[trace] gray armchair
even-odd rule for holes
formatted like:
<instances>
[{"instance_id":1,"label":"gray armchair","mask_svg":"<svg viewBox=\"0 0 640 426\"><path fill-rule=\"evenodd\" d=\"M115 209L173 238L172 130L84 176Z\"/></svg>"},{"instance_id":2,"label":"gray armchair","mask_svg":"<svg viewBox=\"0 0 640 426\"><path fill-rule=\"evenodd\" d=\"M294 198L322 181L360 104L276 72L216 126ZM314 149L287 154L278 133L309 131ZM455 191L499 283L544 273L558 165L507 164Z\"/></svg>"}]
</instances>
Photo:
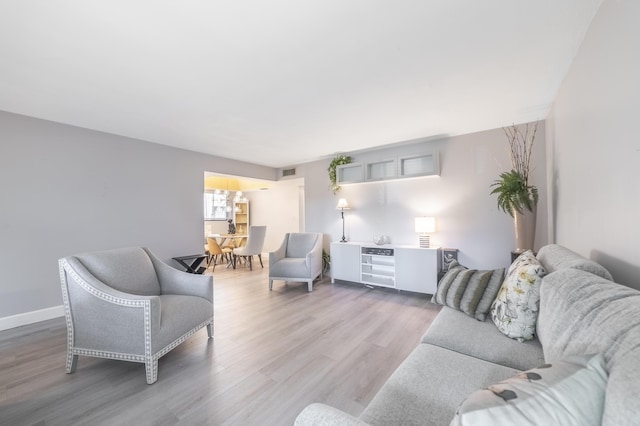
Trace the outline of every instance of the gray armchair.
<instances>
[{"instance_id":1,"label":"gray armchair","mask_svg":"<svg viewBox=\"0 0 640 426\"><path fill-rule=\"evenodd\" d=\"M308 291L311 292L313 287L313 280L319 276L322 278L322 245L323 235L320 233L287 233L282 244L276 251L269 253L269 289L272 290L274 280L295 281L308 282Z\"/></svg>"},{"instance_id":2,"label":"gray armchair","mask_svg":"<svg viewBox=\"0 0 640 426\"><path fill-rule=\"evenodd\" d=\"M213 338L213 277L182 272L165 264L145 248L134 247L82 254L59 259L60 276L67 326L67 349L66 372L71 374L75 371L79 355L114 359L141 363L145 363L147 384L157 381L158 359L203 327L207 327L209 338Z\"/></svg>"}]
</instances>

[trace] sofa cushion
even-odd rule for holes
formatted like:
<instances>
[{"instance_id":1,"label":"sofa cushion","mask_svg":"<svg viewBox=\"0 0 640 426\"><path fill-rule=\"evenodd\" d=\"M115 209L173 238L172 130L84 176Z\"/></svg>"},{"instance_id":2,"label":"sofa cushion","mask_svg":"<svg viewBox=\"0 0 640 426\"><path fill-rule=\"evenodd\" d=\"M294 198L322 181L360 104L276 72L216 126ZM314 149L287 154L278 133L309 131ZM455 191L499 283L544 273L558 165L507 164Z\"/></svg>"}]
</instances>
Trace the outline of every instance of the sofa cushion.
<instances>
[{"instance_id":1,"label":"sofa cushion","mask_svg":"<svg viewBox=\"0 0 640 426\"><path fill-rule=\"evenodd\" d=\"M161 291L159 282L152 261L144 250L139 247L131 247L77 255L75 256L93 276L114 289L136 295L159 295Z\"/></svg>"},{"instance_id":2,"label":"sofa cushion","mask_svg":"<svg viewBox=\"0 0 640 426\"><path fill-rule=\"evenodd\" d=\"M606 279L581 270L563 269L548 275L544 278L541 290L540 310L542 314L538 320L538 334L544 349L545 361L550 362L575 354L593 353L602 352L609 375L603 420L604 425L630 424L630 419L637 419L640 415L637 404L629 403L630 395L640 395L640 291L614 283Z\"/></svg>"},{"instance_id":3,"label":"sofa cushion","mask_svg":"<svg viewBox=\"0 0 640 426\"><path fill-rule=\"evenodd\" d=\"M466 425L520 425L524 424L545 425L580 426L601 425L607 380L603 357L599 355L591 355L575 356L533 369L473 393L461 404L451 425L461 426Z\"/></svg>"},{"instance_id":4,"label":"sofa cushion","mask_svg":"<svg viewBox=\"0 0 640 426\"><path fill-rule=\"evenodd\" d=\"M454 416L457 407L471 392L512 376L520 371L495 364L429 344L420 344L406 359L393 374L360 416L360 419L372 425L420 425L424 424L441 425L448 424Z\"/></svg>"},{"instance_id":5,"label":"sofa cushion","mask_svg":"<svg viewBox=\"0 0 640 426\"><path fill-rule=\"evenodd\" d=\"M542 347L539 340L535 339L521 343L502 334L491 321L483 322L477 321L455 310L444 306L422 338L422 342L438 346L494 363L521 370L525 370L535 367L544 363L544 357Z\"/></svg>"},{"instance_id":6,"label":"sofa cushion","mask_svg":"<svg viewBox=\"0 0 640 426\"><path fill-rule=\"evenodd\" d=\"M446 274L440 281L436 292L431 301L460 311L479 320L484 321L492 303L495 298L504 278L504 269L481 271L468 269L455 261L452 261Z\"/></svg>"},{"instance_id":7,"label":"sofa cushion","mask_svg":"<svg viewBox=\"0 0 640 426\"><path fill-rule=\"evenodd\" d=\"M599 276L609 280L613 280L611 274L603 266L580 255L562 246L554 244L550 244L541 248L536 256L545 269L548 274L560 269L574 269L583 270Z\"/></svg>"},{"instance_id":8,"label":"sofa cushion","mask_svg":"<svg viewBox=\"0 0 640 426\"><path fill-rule=\"evenodd\" d=\"M530 340L534 338L539 305L539 292L542 278L546 272L530 250L519 256L509 268L506 278L491 308L491 318L500 331L506 335L519 341Z\"/></svg>"}]
</instances>

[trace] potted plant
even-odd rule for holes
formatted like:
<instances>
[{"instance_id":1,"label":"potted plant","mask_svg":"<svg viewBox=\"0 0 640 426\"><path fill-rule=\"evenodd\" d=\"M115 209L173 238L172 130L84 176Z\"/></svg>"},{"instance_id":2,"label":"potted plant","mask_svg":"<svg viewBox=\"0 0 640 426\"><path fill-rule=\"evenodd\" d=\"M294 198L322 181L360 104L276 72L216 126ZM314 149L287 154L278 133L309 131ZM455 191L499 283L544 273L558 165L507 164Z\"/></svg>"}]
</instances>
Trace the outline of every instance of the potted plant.
<instances>
[{"instance_id":1,"label":"potted plant","mask_svg":"<svg viewBox=\"0 0 640 426\"><path fill-rule=\"evenodd\" d=\"M323 273L327 273L327 272L330 268L330 256L323 248L322 253L322 257Z\"/></svg>"},{"instance_id":2,"label":"potted plant","mask_svg":"<svg viewBox=\"0 0 640 426\"><path fill-rule=\"evenodd\" d=\"M337 183L337 174L336 169L338 165L342 165L351 163L352 161L351 157L343 155L337 155L331 162L328 168L329 178L331 183L330 188L334 194L339 191L340 187Z\"/></svg>"},{"instance_id":3,"label":"potted plant","mask_svg":"<svg viewBox=\"0 0 640 426\"><path fill-rule=\"evenodd\" d=\"M491 194L497 194L498 208L511 215L514 219L516 242L516 252L521 252L533 248L536 220L536 210L538 199L538 189L529 182L532 149L538 126L538 121L531 126L526 124L523 131L516 124L503 129L509 143L510 155L512 170L501 173L499 179L493 182Z\"/></svg>"}]
</instances>

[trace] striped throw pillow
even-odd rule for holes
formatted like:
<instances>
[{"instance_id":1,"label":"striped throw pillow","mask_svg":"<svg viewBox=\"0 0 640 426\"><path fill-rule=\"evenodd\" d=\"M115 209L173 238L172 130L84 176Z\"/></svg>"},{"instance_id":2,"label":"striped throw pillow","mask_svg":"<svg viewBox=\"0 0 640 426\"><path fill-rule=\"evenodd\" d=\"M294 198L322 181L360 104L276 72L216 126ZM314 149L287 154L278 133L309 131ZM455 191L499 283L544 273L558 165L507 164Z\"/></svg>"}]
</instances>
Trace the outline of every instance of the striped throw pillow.
<instances>
[{"instance_id":1,"label":"striped throw pillow","mask_svg":"<svg viewBox=\"0 0 640 426\"><path fill-rule=\"evenodd\" d=\"M440 304L463 312L467 315L481 321L485 320L501 286L504 278L504 269L488 270L487 271L468 269L454 260L451 264L448 271L438 284L438 289L432 299L432 303Z\"/></svg>"}]
</instances>

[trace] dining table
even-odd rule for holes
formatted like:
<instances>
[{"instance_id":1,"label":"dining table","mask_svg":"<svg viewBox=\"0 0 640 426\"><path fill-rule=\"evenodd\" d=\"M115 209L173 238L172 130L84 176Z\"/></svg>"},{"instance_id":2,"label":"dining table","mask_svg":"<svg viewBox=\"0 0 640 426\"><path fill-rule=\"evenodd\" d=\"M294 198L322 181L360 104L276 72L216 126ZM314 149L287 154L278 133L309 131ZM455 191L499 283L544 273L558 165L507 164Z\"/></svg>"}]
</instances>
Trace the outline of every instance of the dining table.
<instances>
[{"instance_id":1,"label":"dining table","mask_svg":"<svg viewBox=\"0 0 640 426\"><path fill-rule=\"evenodd\" d=\"M206 236L216 239L216 240L221 248L229 247L230 249L241 247L245 245L247 240L248 234L210 234ZM234 267L233 256L231 256L227 264L227 268Z\"/></svg>"}]
</instances>

